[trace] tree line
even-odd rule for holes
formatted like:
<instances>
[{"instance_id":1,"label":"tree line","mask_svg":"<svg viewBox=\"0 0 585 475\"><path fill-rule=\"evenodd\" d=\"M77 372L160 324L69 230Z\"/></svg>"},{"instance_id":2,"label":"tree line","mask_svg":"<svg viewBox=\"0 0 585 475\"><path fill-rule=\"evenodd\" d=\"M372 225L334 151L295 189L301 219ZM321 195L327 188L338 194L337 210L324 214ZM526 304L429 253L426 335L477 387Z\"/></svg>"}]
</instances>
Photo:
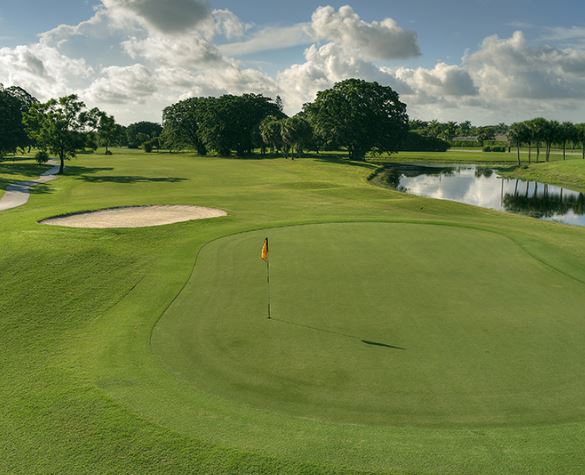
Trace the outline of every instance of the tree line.
<instances>
[{"instance_id":1,"label":"tree line","mask_svg":"<svg viewBox=\"0 0 585 475\"><path fill-rule=\"evenodd\" d=\"M478 141L492 140L499 134L505 135L509 147L516 146L520 164L520 147L528 146L528 161L532 162L533 150L539 162L542 150L548 162L553 144L561 144L565 158L568 145L580 144L585 160L585 124L561 123L540 118L508 125L475 127L469 122L409 121L406 105L400 101L399 94L390 87L357 79L348 79L318 93L314 101L304 105L299 113L289 118L285 113L279 96L275 100L260 94L225 95L218 97L192 97L166 107L162 115L162 123L140 121L125 127L116 123L114 117L97 108L90 109L74 94L42 103L22 88L16 87L5 88L0 85L0 155L37 148L37 160L44 163L52 153L60 159L60 174L64 168L64 162L81 149L103 147L108 155L112 146L142 147L146 152L162 149L173 151L193 148L200 156L209 154L247 156L259 150L262 155L268 152L292 158L303 156L307 150L347 150L351 160L362 160L370 153L396 152L400 150L429 151L445 151L457 137L477 137Z\"/></svg>"},{"instance_id":2,"label":"tree line","mask_svg":"<svg viewBox=\"0 0 585 475\"><path fill-rule=\"evenodd\" d=\"M495 125L475 126L469 121L464 121L459 123L454 121L442 122L435 120L430 121L412 120L410 123L410 130L425 137L433 137L447 142L454 147L462 144L457 140L473 138L477 145L483 146L486 141L494 141L498 135L507 135L509 128L508 124L502 123Z\"/></svg>"},{"instance_id":3,"label":"tree line","mask_svg":"<svg viewBox=\"0 0 585 475\"><path fill-rule=\"evenodd\" d=\"M378 84L355 79L350 79L337 84L332 88L318 93L314 102L305 104L301 112L292 117L285 116L279 97L275 101L262 95L244 94L240 96L226 95L217 98L209 97L190 98L167 107L163 114L163 132L160 138L165 147L176 150L187 147L194 148L201 156L213 151L225 157L234 151L238 156L250 155L254 150L260 150L263 155L269 150L292 158L302 156L305 150L310 149L318 152L323 149L337 150L342 147L348 150L351 159L362 160L368 152L375 151L381 152L398 150L401 138L408 131L408 117L406 113L406 105L400 102L398 94L391 88Z\"/></svg>"},{"instance_id":4,"label":"tree line","mask_svg":"<svg viewBox=\"0 0 585 475\"><path fill-rule=\"evenodd\" d=\"M542 149L544 148L545 162L550 160L551 150L553 145L560 145L563 152L563 158L565 161L568 144L574 146L578 144L582 151L582 156L585 160L585 124L575 124L571 122L560 122L553 120L549 120L542 118L536 118L534 119L515 123L510 126L508 136L511 144L515 145L517 152L517 159L519 164L521 163L520 150L522 146L528 146L528 160L531 164L534 150L536 155L536 162L540 161Z\"/></svg>"},{"instance_id":5,"label":"tree line","mask_svg":"<svg viewBox=\"0 0 585 475\"><path fill-rule=\"evenodd\" d=\"M112 146L142 147L148 152L162 147L172 151L191 147L203 156L211 152L226 156L234 152L238 156L250 155L259 149L263 154L268 150L292 158L302 156L308 148L317 151L324 149L346 149L353 160L363 160L368 152L390 152L399 150L402 138L408 133L408 117L405 105L393 89L376 83L355 79L349 79L318 93L314 102L305 105L299 114L289 118L284 114L280 97L275 100L258 94L226 95L219 97L201 97L186 99L170 106L163 110L163 124L142 121L124 127L116 123L112 116L96 108L89 109L75 94L41 103L21 88L0 88L0 153L15 153L17 149L38 148L37 159L41 162L47 161L50 153L60 158L60 174L64 168L64 162L81 149L104 146L108 155Z\"/></svg>"}]
</instances>

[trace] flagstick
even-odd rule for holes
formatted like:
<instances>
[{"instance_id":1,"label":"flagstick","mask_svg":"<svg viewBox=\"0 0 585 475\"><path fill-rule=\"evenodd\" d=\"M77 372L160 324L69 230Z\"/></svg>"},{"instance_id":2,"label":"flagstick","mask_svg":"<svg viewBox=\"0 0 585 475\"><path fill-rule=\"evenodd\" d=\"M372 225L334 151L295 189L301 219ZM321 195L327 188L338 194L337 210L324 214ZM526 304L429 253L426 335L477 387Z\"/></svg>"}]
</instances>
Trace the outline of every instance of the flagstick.
<instances>
[{"instance_id":1,"label":"flagstick","mask_svg":"<svg viewBox=\"0 0 585 475\"><path fill-rule=\"evenodd\" d=\"M271 301L270 280L270 272L269 259L266 260L267 275L268 295L268 319L271 319Z\"/></svg>"}]
</instances>

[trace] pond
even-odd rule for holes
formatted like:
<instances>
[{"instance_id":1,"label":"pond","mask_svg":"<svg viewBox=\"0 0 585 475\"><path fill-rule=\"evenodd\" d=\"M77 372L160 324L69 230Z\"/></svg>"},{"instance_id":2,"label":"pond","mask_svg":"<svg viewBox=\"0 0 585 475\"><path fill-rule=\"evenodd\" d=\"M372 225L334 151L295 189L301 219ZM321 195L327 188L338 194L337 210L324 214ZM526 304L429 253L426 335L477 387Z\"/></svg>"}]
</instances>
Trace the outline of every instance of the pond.
<instances>
[{"instance_id":1,"label":"pond","mask_svg":"<svg viewBox=\"0 0 585 475\"><path fill-rule=\"evenodd\" d=\"M388 165L376 177L376 181L397 190L416 195L459 202L486 208L522 214L540 219L585 227L585 195L562 187L535 182L504 178L498 175L497 170L473 165L440 165L426 166L404 165Z\"/></svg>"}]
</instances>

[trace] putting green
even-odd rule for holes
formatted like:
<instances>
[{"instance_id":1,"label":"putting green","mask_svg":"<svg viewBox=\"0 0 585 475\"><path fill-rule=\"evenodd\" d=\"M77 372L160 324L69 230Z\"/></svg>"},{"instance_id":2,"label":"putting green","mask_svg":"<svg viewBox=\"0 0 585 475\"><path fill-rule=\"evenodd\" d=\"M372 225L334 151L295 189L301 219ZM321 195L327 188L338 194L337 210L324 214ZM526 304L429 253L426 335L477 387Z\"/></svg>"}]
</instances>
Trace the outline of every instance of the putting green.
<instances>
[{"instance_id":1,"label":"putting green","mask_svg":"<svg viewBox=\"0 0 585 475\"><path fill-rule=\"evenodd\" d=\"M585 341L583 284L564 275L533 258L507 237L487 231L448 226L382 223L349 223L295 226L238 234L211 242L201 250L191 279L154 329L151 342L155 354L167 370L218 400L268 411L324 421L372 425L451 426L521 425L580 420L585 416L583 397L585 390ZM271 238L272 321L267 319L267 290L264 264L258 259L263 236Z\"/></svg>"}]
</instances>

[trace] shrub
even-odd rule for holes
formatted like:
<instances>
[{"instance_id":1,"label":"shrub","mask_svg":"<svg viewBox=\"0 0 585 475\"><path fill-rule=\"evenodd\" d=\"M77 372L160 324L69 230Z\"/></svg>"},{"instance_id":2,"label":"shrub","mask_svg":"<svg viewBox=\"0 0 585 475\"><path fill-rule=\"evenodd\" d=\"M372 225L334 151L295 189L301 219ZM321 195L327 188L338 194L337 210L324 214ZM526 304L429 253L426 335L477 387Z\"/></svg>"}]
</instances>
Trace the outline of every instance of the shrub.
<instances>
[{"instance_id":1,"label":"shrub","mask_svg":"<svg viewBox=\"0 0 585 475\"><path fill-rule=\"evenodd\" d=\"M484 146L483 149L484 152L494 152L503 153L507 151L507 148L504 146Z\"/></svg>"},{"instance_id":2,"label":"shrub","mask_svg":"<svg viewBox=\"0 0 585 475\"><path fill-rule=\"evenodd\" d=\"M147 153L151 153L153 150L153 145L151 141L148 141L143 144L144 151Z\"/></svg>"},{"instance_id":3,"label":"shrub","mask_svg":"<svg viewBox=\"0 0 585 475\"><path fill-rule=\"evenodd\" d=\"M43 150L39 150L35 155L35 159L39 164L43 164L49 161L49 155L47 151Z\"/></svg>"},{"instance_id":4,"label":"shrub","mask_svg":"<svg viewBox=\"0 0 585 475\"><path fill-rule=\"evenodd\" d=\"M108 149L105 153L105 155L110 156L114 154L109 150Z\"/></svg>"},{"instance_id":5,"label":"shrub","mask_svg":"<svg viewBox=\"0 0 585 475\"><path fill-rule=\"evenodd\" d=\"M477 141L457 141L453 140L455 141L451 141L451 147L458 148L475 148L480 147L482 146L481 142Z\"/></svg>"},{"instance_id":6,"label":"shrub","mask_svg":"<svg viewBox=\"0 0 585 475\"><path fill-rule=\"evenodd\" d=\"M403 139L400 149L402 151L410 151L419 152L423 151L434 152L445 152L450 148L449 143L441 139L433 137L424 136L414 132L408 132Z\"/></svg>"}]
</instances>

